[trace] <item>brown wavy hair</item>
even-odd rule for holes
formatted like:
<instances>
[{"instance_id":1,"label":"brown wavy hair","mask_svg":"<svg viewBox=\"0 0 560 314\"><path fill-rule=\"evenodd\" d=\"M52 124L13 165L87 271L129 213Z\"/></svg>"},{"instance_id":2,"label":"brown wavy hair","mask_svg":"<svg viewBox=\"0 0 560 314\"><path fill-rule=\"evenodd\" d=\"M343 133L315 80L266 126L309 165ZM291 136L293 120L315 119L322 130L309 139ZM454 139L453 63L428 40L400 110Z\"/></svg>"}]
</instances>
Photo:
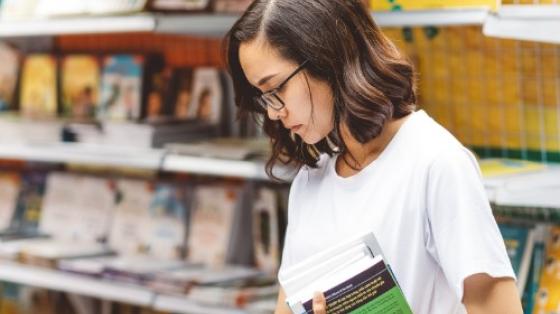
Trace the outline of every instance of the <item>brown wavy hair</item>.
<instances>
[{"instance_id":1,"label":"brown wavy hair","mask_svg":"<svg viewBox=\"0 0 560 314\"><path fill-rule=\"evenodd\" d=\"M262 123L263 130L271 138L272 153L266 167L268 175L274 178L272 171L276 163L295 164L298 168L304 165L316 168L320 153L332 155L339 152L345 157L347 152L345 143L341 138L341 124L344 123L352 136L361 143L365 143L377 137L381 132L385 123L392 119L406 116L414 110L416 100L415 85L415 72L410 62L404 58L395 46L380 30L373 20L368 10L360 0L255 0L233 26L224 39L224 50L227 67L234 83L235 97L239 117L250 115ZM260 35L284 58L298 64L308 61L303 73L328 84L333 92L335 129L326 138L313 145L306 144L298 135L292 137L289 130L283 127L282 122L269 119L266 113L253 99L261 92L249 83L240 64L239 49L241 44L254 40Z\"/></svg>"}]
</instances>

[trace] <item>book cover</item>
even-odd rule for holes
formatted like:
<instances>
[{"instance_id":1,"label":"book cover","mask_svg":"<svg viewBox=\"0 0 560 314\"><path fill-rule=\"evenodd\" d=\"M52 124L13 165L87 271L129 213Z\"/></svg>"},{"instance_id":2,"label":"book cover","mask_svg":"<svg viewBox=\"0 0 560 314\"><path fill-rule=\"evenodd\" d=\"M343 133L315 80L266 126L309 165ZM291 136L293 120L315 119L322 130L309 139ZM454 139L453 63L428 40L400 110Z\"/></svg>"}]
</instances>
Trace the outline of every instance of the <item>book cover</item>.
<instances>
[{"instance_id":1,"label":"book cover","mask_svg":"<svg viewBox=\"0 0 560 314\"><path fill-rule=\"evenodd\" d=\"M44 197L42 215L39 226L41 231L57 239L73 241L80 241L96 243L100 243L105 241L109 230L114 203L114 192L108 179L78 174L55 172L48 175L46 192Z\"/></svg>"},{"instance_id":2,"label":"book cover","mask_svg":"<svg viewBox=\"0 0 560 314\"><path fill-rule=\"evenodd\" d=\"M0 69L0 82L3 82L0 86L0 111L5 111L14 109L15 103L15 92L17 84L20 67L20 55L14 48L4 43L0 43L0 63L3 65Z\"/></svg>"},{"instance_id":3,"label":"book cover","mask_svg":"<svg viewBox=\"0 0 560 314\"><path fill-rule=\"evenodd\" d=\"M2 0L1 5L0 16L2 20L16 20L27 19L32 18L36 8L38 0Z\"/></svg>"},{"instance_id":4,"label":"book cover","mask_svg":"<svg viewBox=\"0 0 560 314\"><path fill-rule=\"evenodd\" d=\"M168 111L170 115L179 120L187 120L192 119L196 116L190 111L193 95L192 96L193 81L193 68L178 68L173 70L172 79L170 89L171 94L168 106Z\"/></svg>"},{"instance_id":5,"label":"book cover","mask_svg":"<svg viewBox=\"0 0 560 314\"><path fill-rule=\"evenodd\" d=\"M141 114L141 109L144 67L145 57L138 55L112 55L104 58L102 66L101 93L101 98L98 113L98 119L125 120L136 120L140 118Z\"/></svg>"},{"instance_id":6,"label":"book cover","mask_svg":"<svg viewBox=\"0 0 560 314\"><path fill-rule=\"evenodd\" d=\"M322 291L325 296L329 313L347 313L351 312L362 313L412 313L406 300L388 264L384 261L382 251L372 232L364 235L357 236L347 241L320 252L290 267L279 274L279 281L286 294L286 301L294 313L312 313L312 299L315 291Z\"/></svg>"},{"instance_id":7,"label":"book cover","mask_svg":"<svg viewBox=\"0 0 560 314\"><path fill-rule=\"evenodd\" d=\"M190 228L188 236L188 261L195 263L201 263L210 266L220 266L225 264L227 251L230 244L229 240L231 236L234 213L240 195L240 191L237 187L225 185L200 185L195 189L190 222Z\"/></svg>"},{"instance_id":8,"label":"book cover","mask_svg":"<svg viewBox=\"0 0 560 314\"><path fill-rule=\"evenodd\" d=\"M154 186L152 182L136 179L121 179L116 182L116 204L114 210L112 222L109 234L109 244L112 249L122 255L133 255L146 254L148 251L144 240L146 236L145 232L150 229L150 221L149 210L154 194Z\"/></svg>"},{"instance_id":9,"label":"book cover","mask_svg":"<svg viewBox=\"0 0 560 314\"><path fill-rule=\"evenodd\" d=\"M62 60L62 105L63 114L67 117L82 121L94 119L99 97L100 81L100 66L97 57L90 55L70 55L64 57Z\"/></svg>"},{"instance_id":10,"label":"book cover","mask_svg":"<svg viewBox=\"0 0 560 314\"><path fill-rule=\"evenodd\" d=\"M148 255L162 259L181 259L185 257L187 212L187 192L185 188L168 183L156 183L153 196L149 206L149 229L145 230L145 235L144 244L147 250Z\"/></svg>"},{"instance_id":11,"label":"book cover","mask_svg":"<svg viewBox=\"0 0 560 314\"><path fill-rule=\"evenodd\" d=\"M214 124L220 123L221 118L221 114L223 95L219 70L214 68L198 68L194 70L193 77L193 87L191 103L189 110L191 116L197 119Z\"/></svg>"},{"instance_id":12,"label":"book cover","mask_svg":"<svg viewBox=\"0 0 560 314\"><path fill-rule=\"evenodd\" d=\"M543 225L537 225L535 231L534 246L532 260L527 284L522 299L524 313L531 314L535 304L535 298L536 298L540 283L540 279L543 267L545 255L545 242L544 244L547 228Z\"/></svg>"},{"instance_id":13,"label":"book cover","mask_svg":"<svg viewBox=\"0 0 560 314\"><path fill-rule=\"evenodd\" d=\"M333 287L326 289L321 285L329 286L328 282L334 277L326 278L314 288L324 292L325 297L329 313L363 313L374 314L397 313L412 313L410 308L390 270L380 255L373 258L370 257L366 259L364 265L359 265L357 272L349 278L337 284ZM286 299L295 313L313 313L312 306L313 302L312 297L312 291L308 297L304 296L300 302L292 302L288 299ZM345 272L352 273L352 266L346 266Z\"/></svg>"},{"instance_id":14,"label":"book cover","mask_svg":"<svg viewBox=\"0 0 560 314\"><path fill-rule=\"evenodd\" d=\"M275 273L278 271L280 259L280 238L277 195L273 189L263 187L256 191L256 198L253 205L253 237L255 252L255 259L257 267L269 273Z\"/></svg>"},{"instance_id":15,"label":"book cover","mask_svg":"<svg viewBox=\"0 0 560 314\"><path fill-rule=\"evenodd\" d=\"M58 99L57 88L57 62L54 56L43 54L33 54L26 57L23 65L21 77L20 100L20 109L23 116L27 117L36 118L53 117L57 115L57 103Z\"/></svg>"},{"instance_id":16,"label":"book cover","mask_svg":"<svg viewBox=\"0 0 560 314\"><path fill-rule=\"evenodd\" d=\"M4 172L0 174L0 231L3 231L7 229L11 226L15 211L16 211L17 201L21 183L20 176L16 173Z\"/></svg>"},{"instance_id":17,"label":"book cover","mask_svg":"<svg viewBox=\"0 0 560 314\"><path fill-rule=\"evenodd\" d=\"M560 308L560 227L555 226L550 228L550 231L546 241L546 253L543 267L540 278L540 286L535 299L535 306L532 312L537 314L544 313L558 313L558 309Z\"/></svg>"},{"instance_id":18,"label":"book cover","mask_svg":"<svg viewBox=\"0 0 560 314\"><path fill-rule=\"evenodd\" d=\"M508 255L517 278L517 287L521 295L522 294L526 285L533 252L534 242L534 231L532 227L528 226L505 224L499 224L499 228L504 239Z\"/></svg>"},{"instance_id":19,"label":"book cover","mask_svg":"<svg viewBox=\"0 0 560 314\"><path fill-rule=\"evenodd\" d=\"M170 92L173 73L173 69L167 66L160 64L158 65L149 76L147 86L148 91L146 96L145 113L144 115L147 121L155 121L166 120L173 117L173 113L168 108L170 100Z\"/></svg>"},{"instance_id":20,"label":"book cover","mask_svg":"<svg viewBox=\"0 0 560 314\"><path fill-rule=\"evenodd\" d=\"M31 235L35 235L39 233L38 228L46 186L46 173L38 171L30 171L22 173L19 193L17 199L17 203L15 213L10 228L14 233L22 235L28 234Z\"/></svg>"}]
</instances>

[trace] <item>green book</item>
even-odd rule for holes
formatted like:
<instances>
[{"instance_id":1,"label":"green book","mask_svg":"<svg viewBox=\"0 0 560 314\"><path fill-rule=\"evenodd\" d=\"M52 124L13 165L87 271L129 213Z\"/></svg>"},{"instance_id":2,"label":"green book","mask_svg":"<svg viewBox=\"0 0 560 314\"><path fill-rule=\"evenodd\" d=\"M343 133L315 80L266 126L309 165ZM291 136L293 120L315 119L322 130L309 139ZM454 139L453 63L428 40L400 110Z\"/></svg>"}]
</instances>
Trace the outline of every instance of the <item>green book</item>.
<instances>
[{"instance_id":1,"label":"green book","mask_svg":"<svg viewBox=\"0 0 560 314\"><path fill-rule=\"evenodd\" d=\"M328 313L336 314L341 313L376 314L388 313L401 314L408 314L412 312L389 266L384 260L379 246L373 234L369 233L346 243L315 255L288 269L280 274L279 280L286 294L286 301L293 313L313 313L312 300L315 291L322 291L325 296Z\"/></svg>"}]
</instances>

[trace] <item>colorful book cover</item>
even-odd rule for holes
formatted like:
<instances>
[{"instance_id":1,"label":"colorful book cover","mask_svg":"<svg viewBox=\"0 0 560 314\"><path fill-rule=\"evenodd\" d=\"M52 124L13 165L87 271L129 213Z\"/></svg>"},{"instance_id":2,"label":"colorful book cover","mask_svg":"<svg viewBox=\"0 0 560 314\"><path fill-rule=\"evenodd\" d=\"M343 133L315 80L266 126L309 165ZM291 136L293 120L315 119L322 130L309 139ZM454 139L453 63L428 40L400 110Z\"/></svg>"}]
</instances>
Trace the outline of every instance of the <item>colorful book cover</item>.
<instances>
[{"instance_id":1,"label":"colorful book cover","mask_svg":"<svg viewBox=\"0 0 560 314\"><path fill-rule=\"evenodd\" d=\"M517 174L532 172L542 170L546 168L545 164L541 163L524 160L490 158L491 159L483 159L479 161L479 164L482 174L485 178L489 178L497 176Z\"/></svg>"},{"instance_id":2,"label":"colorful book cover","mask_svg":"<svg viewBox=\"0 0 560 314\"><path fill-rule=\"evenodd\" d=\"M546 253L543 267L540 279L540 286L535 299L535 306L533 310L533 314L553 314L560 313L560 231L560 227L555 226L550 229L546 244Z\"/></svg>"},{"instance_id":3,"label":"colorful book cover","mask_svg":"<svg viewBox=\"0 0 560 314\"><path fill-rule=\"evenodd\" d=\"M162 66L162 67L154 71L149 75L148 84L148 92L146 96L146 103L145 116L148 121L156 121L172 116L172 113L168 111L166 107L169 100L171 83L173 71L170 67Z\"/></svg>"},{"instance_id":4,"label":"colorful book cover","mask_svg":"<svg viewBox=\"0 0 560 314\"><path fill-rule=\"evenodd\" d=\"M262 270L271 273L277 273L280 259L280 239L277 195L274 190L267 188L261 188L257 190L257 196L253 206L253 237L255 252L255 259L257 267Z\"/></svg>"},{"instance_id":5,"label":"colorful book cover","mask_svg":"<svg viewBox=\"0 0 560 314\"><path fill-rule=\"evenodd\" d=\"M141 114L141 108L144 66L145 57L138 55L115 55L104 58L103 65L101 85L101 97L100 106L98 110L98 118L102 119L121 120L136 120L140 118Z\"/></svg>"},{"instance_id":6,"label":"colorful book cover","mask_svg":"<svg viewBox=\"0 0 560 314\"><path fill-rule=\"evenodd\" d=\"M9 228L12 223L17 204L17 200L21 184L19 175L16 173L9 173L0 173L0 230L5 230Z\"/></svg>"},{"instance_id":7,"label":"colorful book cover","mask_svg":"<svg viewBox=\"0 0 560 314\"><path fill-rule=\"evenodd\" d=\"M545 228L537 227L537 235L535 238L535 243L533 251L532 261L529 278L522 300L524 313L527 314L531 314L535 305L535 301L540 284L540 280L544 262L545 254L544 232Z\"/></svg>"},{"instance_id":8,"label":"colorful book cover","mask_svg":"<svg viewBox=\"0 0 560 314\"><path fill-rule=\"evenodd\" d=\"M0 111L5 111L14 109L14 103L15 93L20 67L20 57L17 51L10 46L4 43L0 43L0 62L3 66L0 69L0 86Z\"/></svg>"},{"instance_id":9,"label":"colorful book cover","mask_svg":"<svg viewBox=\"0 0 560 314\"><path fill-rule=\"evenodd\" d=\"M218 185L200 185L195 189L190 222L190 228L188 238L188 261L194 263L201 263L210 266L220 266L225 264L226 260L226 254L228 250L235 209L240 197L240 192L238 188L232 186Z\"/></svg>"},{"instance_id":10,"label":"colorful book cover","mask_svg":"<svg viewBox=\"0 0 560 314\"><path fill-rule=\"evenodd\" d=\"M99 243L103 242L106 238L110 224L112 212L114 205L114 192L111 187L108 179L78 174L54 172L48 175L46 192L43 203L42 215L39 226L41 231L59 240L80 241L84 242Z\"/></svg>"},{"instance_id":11,"label":"colorful book cover","mask_svg":"<svg viewBox=\"0 0 560 314\"><path fill-rule=\"evenodd\" d=\"M381 256L373 258L369 267L348 279L325 291L324 293L329 313L357 313L380 314L392 313L413 314L405 298L392 273ZM301 305L305 311L298 312L313 314L313 299L305 300Z\"/></svg>"},{"instance_id":12,"label":"colorful book cover","mask_svg":"<svg viewBox=\"0 0 560 314\"><path fill-rule=\"evenodd\" d=\"M94 118L99 97L100 81L100 66L97 57L90 55L69 55L62 58L62 94L63 102L62 107L64 115L79 120L90 120Z\"/></svg>"},{"instance_id":13,"label":"colorful book cover","mask_svg":"<svg viewBox=\"0 0 560 314\"><path fill-rule=\"evenodd\" d=\"M499 228L503 237L508 255L512 264L512 266L517 277L517 284L518 288L521 293L525 290L531 261L534 244L534 237L532 228L525 226L520 226L501 224L500 223Z\"/></svg>"},{"instance_id":14,"label":"colorful book cover","mask_svg":"<svg viewBox=\"0 0 560 314\"><path fill-rule=\"evenodd\" d=\"M16 210L12 222L10 229L23 234L38 234L38 226L41 214L42 205L46 187L46 174L43 172L24 172L21 177L21 181L19 194L17 200Z\"/></svg>"},{"instance_id":15,"label":"colorful book cover","mask_svg":"<svg viewBox=\"0 0 560 314\"><path fill-rule=\"evenodd\" d=\"M163 183L157 183L149 207L149 229L145 231L145 245L148 251L148 255L163 259L182 259L185 255L185 249L186 239L187 199L186 190L182 187L171 184Z\"/></svg>"},{"instance_id":16,"label":"colorful book cover","mask_svg":"<svg viewBox=\"0 0 560 314\"><path fill-rule=\"evenodd\" d=\"M189 109L190 114L197 119L211 123L216 125L221 119L221 114L223 95L219 70L214 68L196 68L193 74L193 89L190 108Z\"/></svg>"},{"instance_id":17,"label":"colorful book cover","mask_svg":"<svg viewBox=\"0 0 560 314\"><path fill-rule=\"evenodd\" d=\"M36 54L34 55L29 55L25 60L23 65L21 77L20 100L20 107L22 115L26 117L38 118L47 117L54 117L57 113L57 103L58 99L57 88L57 62L54 56L43 54Z\"/></svg>"},{"instance_id":18,"label":"colorful book cover","mask_svg":"<svg viewBox=\"0 0 560 314\"><path fill-rule=\"evenodd\" d=\"M109 238L109 244L111 248L120 254L125 255L134 255L145 254L149 251L145 244L146 230L149 230L151 225L150 221L149 210L154 194L154 184L145 180L125 179L117 180L116 187L116 200Z\"/></svg>"},{"instance_id":19,"label":"colorful book cover","mask_svg":"<svg viewBox=\"0 0 560 314\"><path fill-rule=\"evenodd\" d=\"M173 71L170 102L169 103L169 110L168 110L173 117L179 120L191 119L195 117L194 113L190 109L192 103L193 71L191 68L178 68Z\"/></svg>"},{"instance_id":20,"label":"colorful book cover","mask_svg":"<svg viewBox=\"0 0 560 314\"><path fill-rule=\"evenodd\" d=\"M497 0L370 0L370 7L372 10L387 11L414 10L444 9L455 8L484 8L497 9L501 1Z\"/></svg>"}]
</instances>

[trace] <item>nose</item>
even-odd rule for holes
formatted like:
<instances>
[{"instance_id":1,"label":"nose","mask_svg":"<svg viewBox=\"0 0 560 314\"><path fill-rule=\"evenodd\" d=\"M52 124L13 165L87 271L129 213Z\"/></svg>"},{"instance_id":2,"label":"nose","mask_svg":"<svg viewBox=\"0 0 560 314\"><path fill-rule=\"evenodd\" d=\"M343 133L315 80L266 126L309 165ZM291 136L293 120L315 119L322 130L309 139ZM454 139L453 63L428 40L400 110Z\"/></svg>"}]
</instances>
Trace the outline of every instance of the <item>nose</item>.
<instances>
[{"instance_id":1,"label":"nose","mask_svg":"<svg viewBox=\"0 0 560 314\"><path fill-rule=\"evenodd\" d=\"M267 114L270 120L280 120L285 117L286 117L287 113L287 111L285 107L279 110L274 109L269 106L267 109Z\"/></svg>"}]
</instances>

